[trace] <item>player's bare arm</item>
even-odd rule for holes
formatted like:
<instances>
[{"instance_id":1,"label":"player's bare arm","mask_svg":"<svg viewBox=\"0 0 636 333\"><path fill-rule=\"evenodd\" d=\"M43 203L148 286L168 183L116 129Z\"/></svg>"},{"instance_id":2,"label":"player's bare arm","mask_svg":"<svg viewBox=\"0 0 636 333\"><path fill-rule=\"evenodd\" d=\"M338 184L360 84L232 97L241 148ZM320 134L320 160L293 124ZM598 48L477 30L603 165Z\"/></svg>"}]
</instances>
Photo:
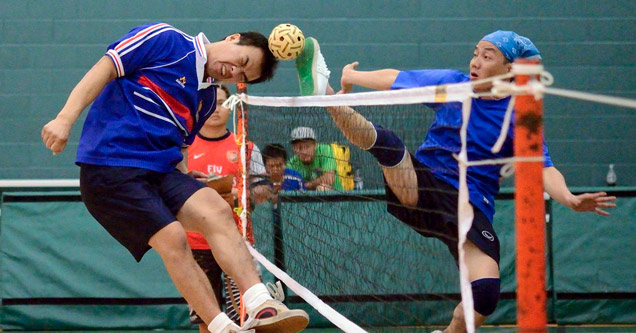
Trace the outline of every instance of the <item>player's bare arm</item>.
<instances>
[{"instance_id":1,"label":"player's bare arm","mask_svg":"<svg viewBox=\"0 0 636 333\"><path fill-rule=\"evenodd\" d=\"M616 196L607 196L606 192L587 193L576 195L571 193L567 186L564 178L560 171L554 167L548 167L543 169L543 179L545 191L556 201L578 212L593 212L599 215L606 216L611 214L604 209L616 207L615 200Z\"/></svg>"},{"instance_id":2,"label":"player's bare arm","mask_svg":"<svg viewBox=\"0 0 636 333\"><path fill-rule=\"evenodd\" d=\"M359 71L355 69L359 64L357 61L344 66L342 71L341 82L341 93L347 93L351 91L354 85L355 85L376 90L389 90L400 71L393 69L384 69L372 71Z\"/></svg>"},{"instance_id":3,"label":"player's bare arm","mask_svg":"<svg viewBox=\"0 0 636 333\"><path fill-rule=\"evenodd\" d=\"M104 56L90 69L75 87L69 96L65 105L55 118L44 126L41 134L43 141L48 149L52 150L53 154L57 154L63 151L67 143L72 125L76 122L83 109L93 102L102 91L106 84L116 78L116 70L110 58Z\"/></svg>"}]
</instances>

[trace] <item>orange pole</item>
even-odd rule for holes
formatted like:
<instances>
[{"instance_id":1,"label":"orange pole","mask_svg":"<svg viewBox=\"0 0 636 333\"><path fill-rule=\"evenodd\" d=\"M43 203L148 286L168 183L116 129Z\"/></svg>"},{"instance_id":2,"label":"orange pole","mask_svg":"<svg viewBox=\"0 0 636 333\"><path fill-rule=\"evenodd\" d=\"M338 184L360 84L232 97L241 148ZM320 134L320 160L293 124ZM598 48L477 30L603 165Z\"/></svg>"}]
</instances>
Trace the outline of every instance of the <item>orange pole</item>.
<instances>
[{"instance_id":1,"label":"orange pole","mask_svg":"<svg viewBox=\"0 0 636 333\"><path fill-rule=\"evenodd\" d=\"M516 219L516 237L517 245L516 262L517 288L517 316L519 332L546 332L547 326L546 293L545 209L543 193L543 163L539 161L517 161L515 165ZM516 97L515 110L515 122L514 145L515 157L519 158L530 157L541 157L543 148L542 99L537 99L532 95L521 95ZM515 80L517 86L523 86L531 80L531 75L517 74ZM528 65L540 63L538 61L518 60L514 64Z\"/></svg>"},{"instance_id":2,"label":"orange pole","mask_svg":"<svg viewBox=\"0 0 636 333\"><path fill-rule=\"evenodd\" d=\"M239 170L239 176L237 181L238 193L238 212L247 211L249 210L249 177L248 173L250 160L249 157L250 153L247 144L247 127L248 123L247 114L247 110L241 102L237 106L237 115L236 138L239 143L239 147L241 147L245 141L245 149L247 153L245 157L240 152L238 162ZM243 295L241 292L240 299L240 324L243 325L246 317L246 311L243 300ZM237 83L237 94L247 93L247 87L245 83ZM251 226L248 219L247 222L247 234L242 235L245 239L249 239L251 235ZM243 187L244 187L243 175L247 175L248 190L244 191ZM239 229L242 234L243 231L243 222L239 217L238 222ZM244 197L248 207L244 207L242 198ZM245 158L245 169L243 166L243 161Z\"/></svg>"}]
</instances>

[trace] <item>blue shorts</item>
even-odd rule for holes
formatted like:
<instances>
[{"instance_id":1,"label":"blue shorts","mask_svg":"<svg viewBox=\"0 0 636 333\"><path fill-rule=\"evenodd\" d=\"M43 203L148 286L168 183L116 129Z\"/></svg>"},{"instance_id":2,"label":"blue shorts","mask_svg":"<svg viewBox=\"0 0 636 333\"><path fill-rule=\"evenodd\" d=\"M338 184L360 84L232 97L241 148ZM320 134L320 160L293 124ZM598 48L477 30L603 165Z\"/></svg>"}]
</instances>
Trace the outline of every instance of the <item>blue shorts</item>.
<instances>
[{"instance_id":1,"label":"blue shorts","mask_svg":"<svg viewBox=\"0 0 636 333\"><path fill-rule=\"evenodd\" d=\"M139 168L105 166L85 164L80 164L80 187L82 200L93 217L139 261L150 248L148 243L151 237L165 226L177 220L175 216L190 196L206 185L183 173L176 169L168 174Z\"/></svg>"},{"instance_id":2,"label":"blue shorts","mask_svg":"<svg viewBox=\"0 0 636 333\"><path fill-rule=\"evenodd\" d=\"M387 204L387 211L425 237L432 237L437 238L444 242L455 259L458 263L458 192L455 187L435 177L426 166L422 165L412 154L411 159L416 172L418 183L418 202L416 207L409 207L402 205L385 181ZM474 214L473 222L467 236L476 246L499 264L500 258L500 243L492 225L486 216L478 209L473 206Z\"/></svg>"}]
</instances>

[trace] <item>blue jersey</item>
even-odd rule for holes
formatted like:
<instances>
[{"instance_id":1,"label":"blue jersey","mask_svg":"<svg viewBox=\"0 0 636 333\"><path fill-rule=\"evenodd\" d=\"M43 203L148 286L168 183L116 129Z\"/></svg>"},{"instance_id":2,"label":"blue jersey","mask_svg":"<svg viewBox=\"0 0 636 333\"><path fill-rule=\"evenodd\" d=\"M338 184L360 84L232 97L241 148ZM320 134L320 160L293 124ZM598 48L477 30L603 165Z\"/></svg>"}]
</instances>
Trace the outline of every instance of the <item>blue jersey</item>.
<instances>
[{"instance_id":1,"label":"blue jersey","mask_svg":"<svg viewBox=\"0 0 636 333\"><path fill-rule=\"evenodd\" d=\"M460 133L462 122L462 105L458 101L449 103L437 103L428 105L436 111L436 116L428 131L424 142L417 150L416 157L421 163L431 169L434 176L458 188L459 184L458 164L452 154L459 154L461 148ZM467 153L469 161L504 158L513 156L514 117L512 117L506 140L500 152L494 155L490 150L497 140L503 124L505 112L510 101L510 97L497 100L472 99L471 112L467 132ZM467 183L469 191L469 197L472 204L479 209L492 221L494 214L494 197L499 191L500 170L503 165L487 165L483 166L472 166L467 169ZM398 89L467 82L470 78L465 74L455 70L416 70L400 72L391 88ZM548 167L553 165L545 142L543 148L544 166Z\"/></svg>"},{"instance_id":2,"label":"blue jersey","mask_svg":"<svg viewBox=\"0 0 636 333\"><path fill-rule=\"evenodd\" d=\"M285 191L305 191L306 189L304 181L301 174L296 171L291 169L285 168L284 173L284 177L283 181L281 185L281 189Z\"/></svg>"},{"instance_id":3,"label":"blue jersey","mask_svg":"<svg viewBox=\"0 0 636 333\"><path fill-rule=\"evenodd\" d=\"M207 57L204 47L210 41L201 33L194 38L167 24L159 23L141 26L133 29L119 40L108 47L106 54L112 60L118 77L107 85L91 106L85 121L77 153L77 163L144 168L160 172L171 172L182 159L181 148L190 145L206 119L214 112L216 104L216 88L209 79L204 79L204 67Z\"/></svg>"}]
</instances>

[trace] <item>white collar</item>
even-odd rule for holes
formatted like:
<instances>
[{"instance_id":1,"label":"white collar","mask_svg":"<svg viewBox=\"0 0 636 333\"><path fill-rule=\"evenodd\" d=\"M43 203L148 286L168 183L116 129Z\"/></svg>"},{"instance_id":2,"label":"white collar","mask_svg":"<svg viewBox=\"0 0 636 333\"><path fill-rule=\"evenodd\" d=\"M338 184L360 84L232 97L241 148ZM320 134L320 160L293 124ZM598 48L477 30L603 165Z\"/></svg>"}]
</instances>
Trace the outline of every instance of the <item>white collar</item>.
<instances>
[{"instance_id":1,"label":"white collar","mask_svg":"<svg viewBox=\"0 0 636 333\"><path fill-rule=\"evenodd\" d=\"M193 39L193 43L196 51L196 68L197 74L198 90L206 89L211 85L213 85L213 79L209 76L204 83L203 79L205 76L205 66L207 62L207 53L205 47L205 45L210 43L206 36L201 32Z\"/></svg>"}]
</instances>

